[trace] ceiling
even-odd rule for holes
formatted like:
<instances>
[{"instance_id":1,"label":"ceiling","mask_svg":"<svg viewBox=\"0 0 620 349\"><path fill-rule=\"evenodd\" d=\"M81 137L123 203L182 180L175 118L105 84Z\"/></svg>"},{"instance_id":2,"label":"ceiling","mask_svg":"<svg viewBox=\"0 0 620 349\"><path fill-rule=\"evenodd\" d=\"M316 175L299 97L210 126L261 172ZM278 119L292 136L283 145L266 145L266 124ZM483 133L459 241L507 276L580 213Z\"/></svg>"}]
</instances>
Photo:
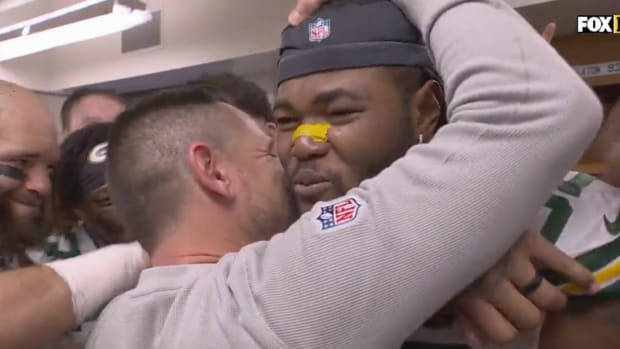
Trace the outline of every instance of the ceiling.
<instances>
[{"instance_id":1,"label":"ceiling","mask_svg":"<svg viewBox=\"0 0 620 349\"><path fill-rule=\"evenodd\" d=\"M117 51L120 39L113 37L98 39L85 43L77 44L24 58L0 65L0 78L15 77L23 78L24 84L37 85L45 76L46 91L64 93L81 86L93 86L117 89L124 94L182 84L205 73L232 72L250 78L269 91L273 89L279 34L287 12L297 0L262 0L258 1L240 0L145 0L151 9L162 9L162 46L141 52L124 55ZM557 36L570 35L575 33L577 14L620 14L620 0L508 0L514 6L521 6L517 9L539 32L549 22L556 21L558 29ZM0 0L0 27L76 3L81 0Z\"/></svg>"}]
</instances>

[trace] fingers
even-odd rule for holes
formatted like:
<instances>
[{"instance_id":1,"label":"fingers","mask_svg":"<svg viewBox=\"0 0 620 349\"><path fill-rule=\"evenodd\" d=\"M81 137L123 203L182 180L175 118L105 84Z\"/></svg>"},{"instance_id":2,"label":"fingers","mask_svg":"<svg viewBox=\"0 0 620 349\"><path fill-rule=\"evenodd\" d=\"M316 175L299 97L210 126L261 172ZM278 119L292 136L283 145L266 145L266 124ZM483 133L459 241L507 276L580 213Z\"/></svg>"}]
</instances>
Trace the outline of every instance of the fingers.
<instances>
[{"instance_id":1,"label":"fingers","mask_svg":"<svg viewBox=\"0 0 620 349\"><path fill-rule=\"evenodd\" d=\"M518 335L518 331L496 308L481 297L462 296L457 302L456 306L459 318L462 316L466 317L465 325L470 333L471 339L475 340L474 336L482 340L487 339L495 343L505 343L511 341ZM464 320L460 320L459 325L463 325ZM484 337L481 335L477 333L484 333ZM473 327L471 324L475 324L475 330ZM471 332L477 335L473 336Z\"/></svg>"},{"instance_id":2,"label":"fingers","mask_svg":"<svg viewBox=\"0 0 620 349\"><path fill-rule=\"evenodd\" d=\"M323 3L327 2L327 0L298 0L296 6L290 13L288 19L289 24L293 26L297 26L298 25L313 14Z\"/></svg>"},{"instance_id":3,"label":"fingers","mask_svg":"<svg viewBox=\"0 0 620 349\"><path fill-rule=\"evenodd\" d=\"M544 311L559 311L565 307L567 300L566 295L558 288L554 286L544 279L531 291L524 295L525 288L539 275L537 271L527 256L520 255L515 253L510 256L508 271L511 281L517 289L513 289L520 294L523 299L528 298L535 306Z\"/></svg>"},{"instance_id":4,"label":"fingers","mask_svg":"<svg viewBox=\"0 0 620 349\"><path fill-rule=\"evenodd\" d=\"M484 344L484 337L477 328L474 323L469 320L466 315L462 315L457 317L455 324L456 330L462 335L465 340L467 345L472 349L482 349Z\"/></svg>"},{"instance_id":5,"label":"fingers","mask_svg":"<svg viewBox=\"0 0 620 349\"><path fill-rule=\"evenodd\" d=\"M542 324L543 314L540 308L544 309L547 307L541 307L532 303L528 297L524 296L511 282L507 281L500 286L496 288L488 298L490 302L516 329L520 331L533 329ZM563 292L558 292L561 296Z\"/></svg>"},{"instance_id":6,"label":"fingers","mask_svg":"<svg viewBox=\"0 0 620 349\"><path fill-rule=\"evenodd\" d=\"M552 22L548 24L547 25L541 34L545 41L546 41L550 43L554 37L556 32L556 27L557 29L556 23Z\"/></svg>"},{"instance_id":7,"label":"fingers","mask_svg":"<svg viewBox=\"0 0 620 349\"><path fill-rule=\"evenodd\" d=\"M531 257L537 265L551 270L565 277L570 281L576 284L586 291L594 294L597 290L594 275L580 263L571 257L567 255L548 241L541 235L537 233L527 233L532 235L528 236L528 243Z\"/></svg>"}]
</instances>

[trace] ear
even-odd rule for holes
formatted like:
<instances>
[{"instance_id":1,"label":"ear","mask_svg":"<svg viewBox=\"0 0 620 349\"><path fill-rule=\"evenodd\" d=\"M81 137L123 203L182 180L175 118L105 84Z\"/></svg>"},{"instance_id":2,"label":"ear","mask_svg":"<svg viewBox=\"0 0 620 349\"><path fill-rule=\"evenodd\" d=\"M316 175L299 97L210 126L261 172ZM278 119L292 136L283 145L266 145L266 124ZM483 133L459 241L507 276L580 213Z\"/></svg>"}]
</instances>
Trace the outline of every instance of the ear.
<instances>
[{"instance_id":1,"label":"ear","mask_svg":"<svg viewBox=\"0 0 620 349\"><path fill-rule=\"evenodd\" d=\"M194 179L198 186L205 192L211 195L215 195L218 197L229 200L233 199L235 195L231 185L230 172L225 167L221 159L217 159L213 150L207 145L203 143L198 143L193 145L189 149L188 160L189 168Z\"/></svg>"},{"instance_id":2,"label":"ear","mask_svg":"<svg viewBox=\"0 0 620 349\"><path fill-rule=\"evenodd\" d=\"M411 115L416 115L415 126L416 133L415 137L416 141L421 138L424 142L428 142L434 135L441 121L441 117L443 94L441 87L437 81L433 80L429 80L420 88L416 92L412 97L411 108Z\"/></svg>"}]
</instances>

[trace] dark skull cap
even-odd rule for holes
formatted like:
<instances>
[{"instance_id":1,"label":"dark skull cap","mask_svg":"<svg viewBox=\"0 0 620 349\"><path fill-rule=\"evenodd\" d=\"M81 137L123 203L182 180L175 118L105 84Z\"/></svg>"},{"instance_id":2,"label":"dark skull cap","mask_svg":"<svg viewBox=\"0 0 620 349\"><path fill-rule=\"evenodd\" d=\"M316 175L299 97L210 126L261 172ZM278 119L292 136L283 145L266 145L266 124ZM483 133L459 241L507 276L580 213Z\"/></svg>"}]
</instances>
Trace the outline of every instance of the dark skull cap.
<instances>
[{"instance_id":1,"label":"dark skull cap","mask_svg":"<svg viewBox=\"0 0 620 349\"><path fill-rule=\"evenodd\" d=\"M377 66L399 66L432 67L432 64L418 28L413 25L404 14L391 0L348 0L331 2L323 6L311 17L296 27L288 26L283 30L278 67L278 85L287 80L311 74L328 71Z\"/></svg>"}]
</instances>

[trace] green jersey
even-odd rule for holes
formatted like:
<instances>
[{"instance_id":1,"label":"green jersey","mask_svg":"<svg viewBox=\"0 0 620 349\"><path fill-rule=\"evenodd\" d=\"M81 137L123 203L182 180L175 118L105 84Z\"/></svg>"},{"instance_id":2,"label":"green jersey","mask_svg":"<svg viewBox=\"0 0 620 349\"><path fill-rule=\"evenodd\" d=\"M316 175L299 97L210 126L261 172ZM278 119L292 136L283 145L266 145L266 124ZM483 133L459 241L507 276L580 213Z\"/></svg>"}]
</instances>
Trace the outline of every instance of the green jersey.
<instances>
[{"instance_id":1,"label":"green jersey","mask_svg":"<svg viewBox=\"0 0 620 349\"><path fill-rule=\"evenodd\" d=\"M587 295L587 297L620 297L620 188L614 187L597 178L584 173L570 172L540 211L532 228L539 231L565 253L575 258L594 273L597 282L602 289L595 295ZM454 349L467 348L457 334L450 330L434 330L422 329L413 336L418 342L406 344L403 348L431 349ZM570 294L576 296L584 296L584 292L575 285L567 283L555 274L546 274L547 279L561 287Z\"/></svg>"}]
</instances>

